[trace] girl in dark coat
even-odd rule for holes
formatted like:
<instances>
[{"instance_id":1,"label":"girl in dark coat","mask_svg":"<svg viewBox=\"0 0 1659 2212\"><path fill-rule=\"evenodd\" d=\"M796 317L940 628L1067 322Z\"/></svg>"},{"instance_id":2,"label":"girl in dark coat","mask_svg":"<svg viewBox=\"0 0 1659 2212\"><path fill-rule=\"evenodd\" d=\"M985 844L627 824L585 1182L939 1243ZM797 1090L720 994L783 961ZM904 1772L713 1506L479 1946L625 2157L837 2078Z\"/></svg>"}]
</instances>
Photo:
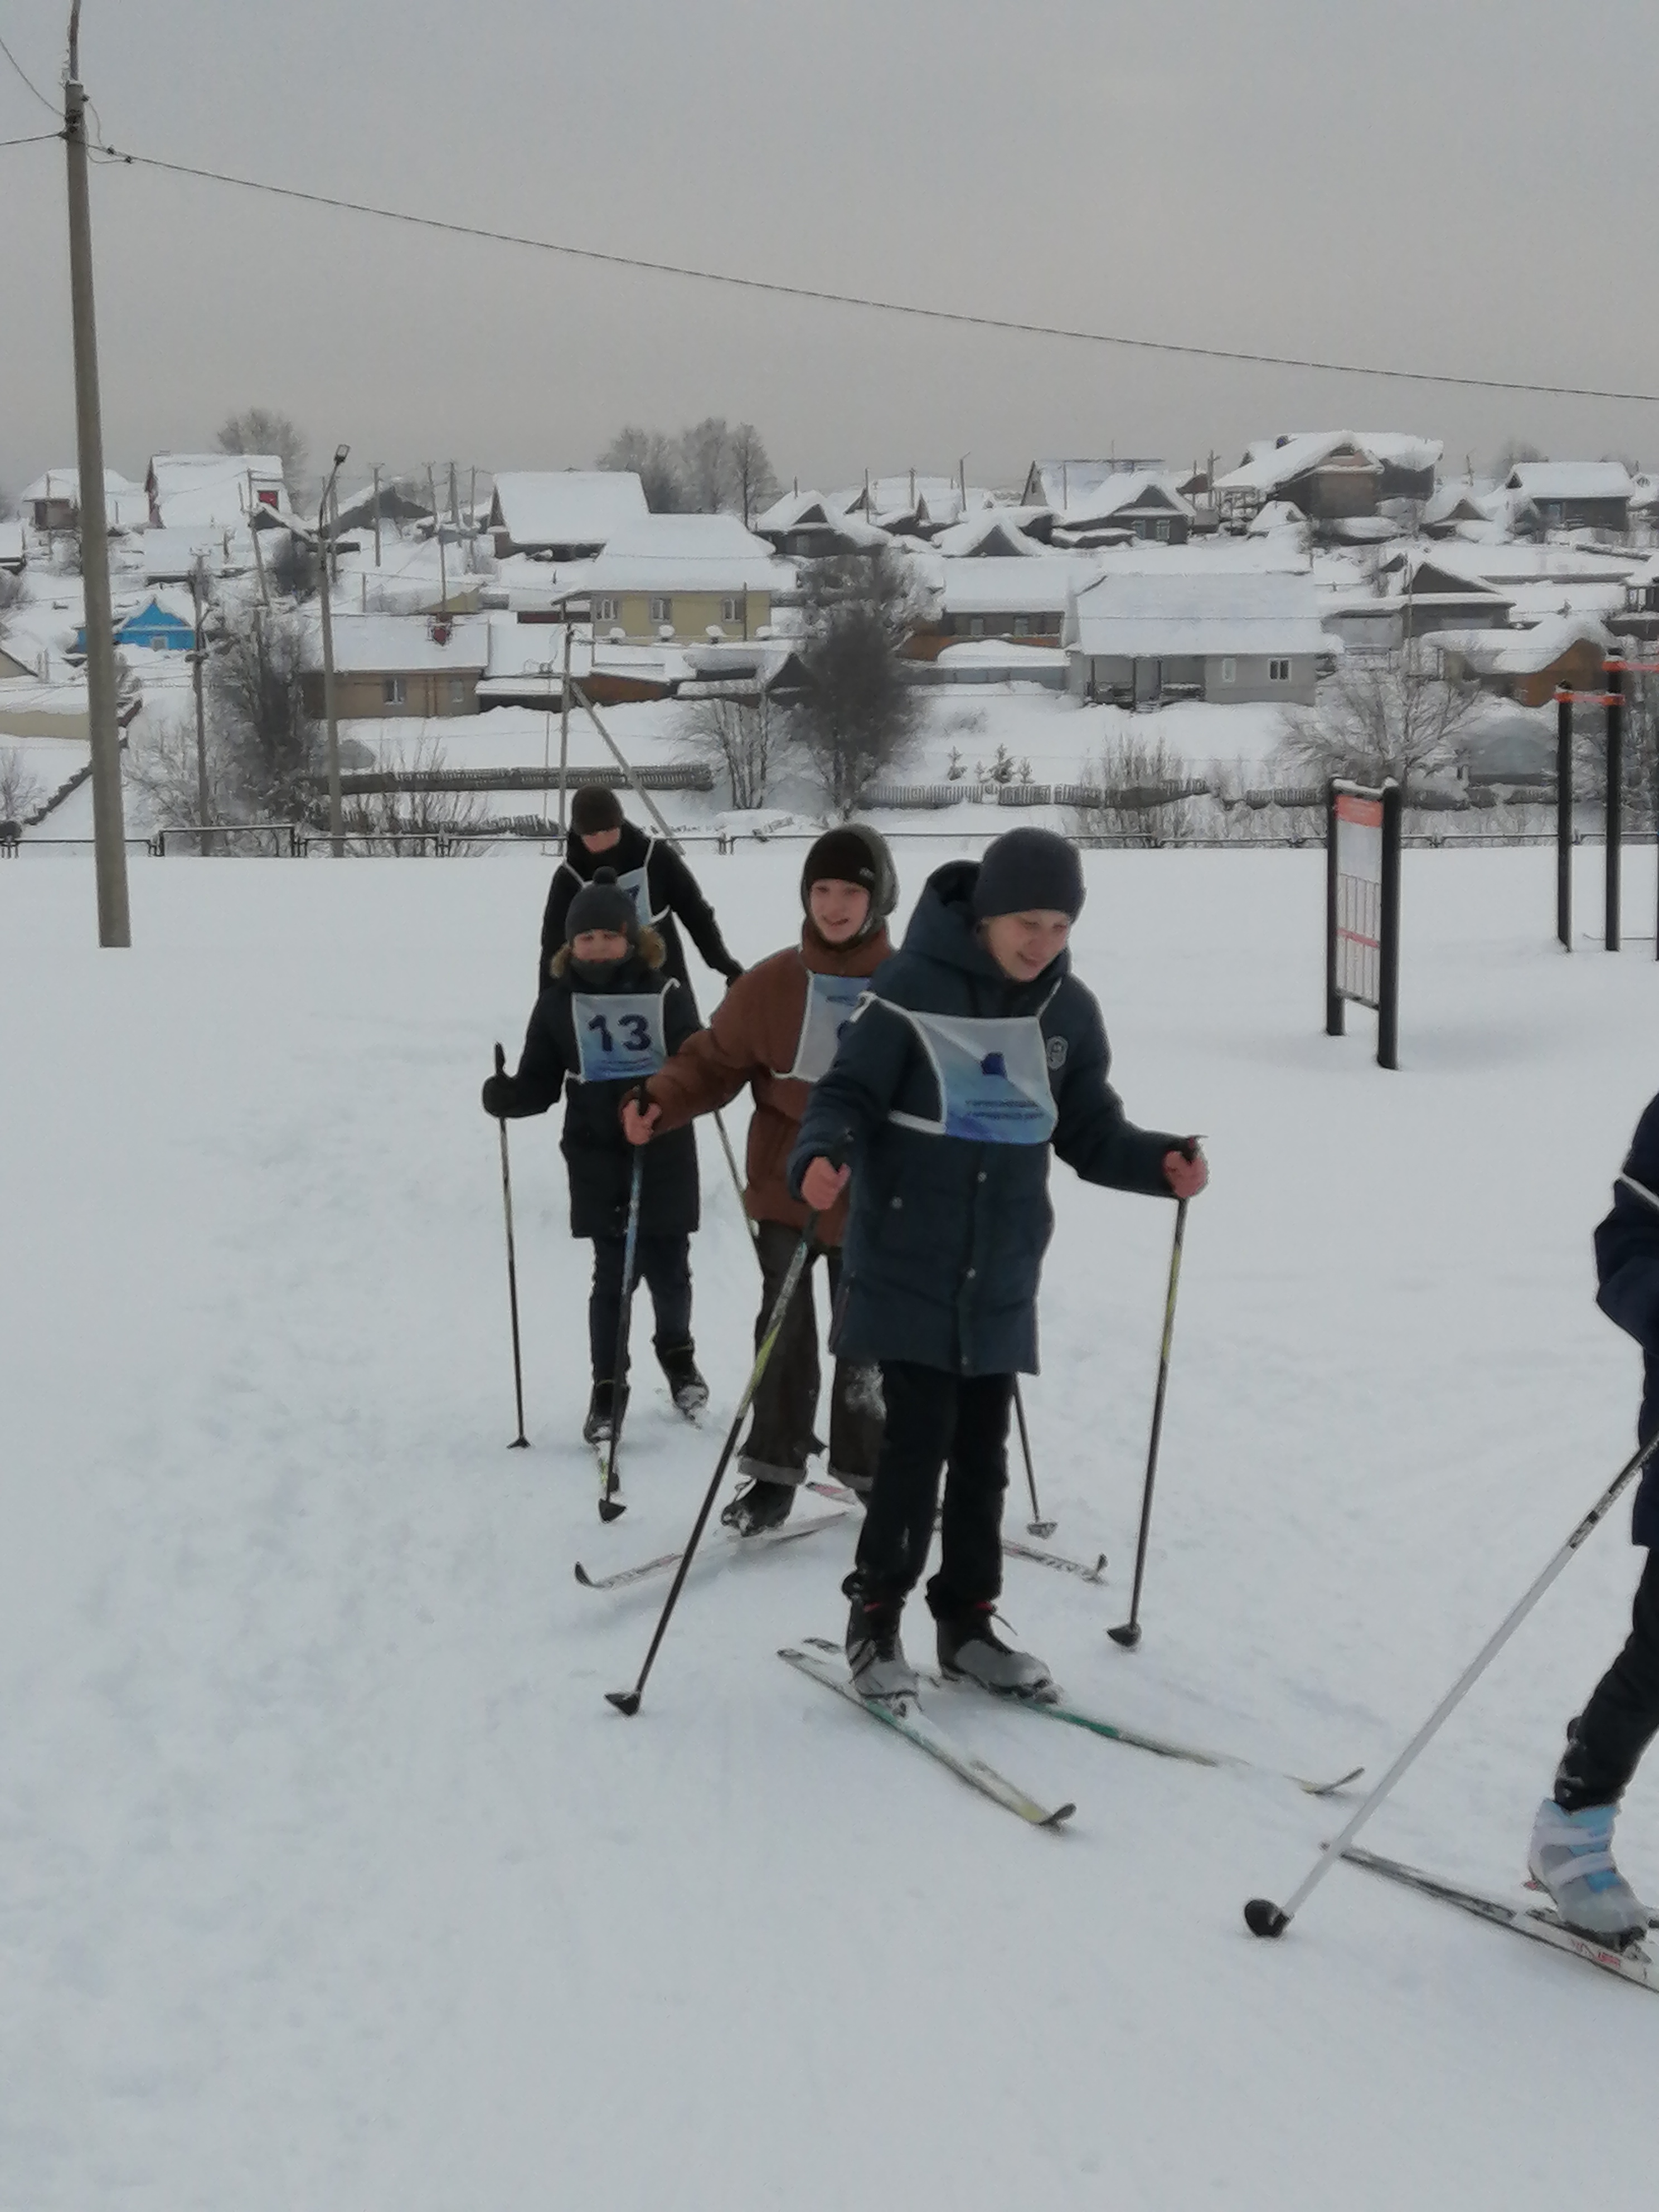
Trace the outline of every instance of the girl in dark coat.
<instances>
[{"instance_id":1,"label":"girl in dark coat","mask_svg":"<svg viewBox=\"0 0 1659 2212\"><path fill-rule=\"evenodd\" d=\"M545 981L550 960L568 939L570 902L601 867L612 870L618 882L633 895L641 923L655 930L663 942L665 973L680 985L695 1027L701 1026L676 917L684 922L705 963L730 981L744 972L726 945L715 915L684 859L672 844L625 820L617 794L601 786L580 787L573 795L567 853L552 878L542 926L540 978Z\"/></svg>"},{"instance_id":2,"label":"girl in dark coat","mask_svg":"<svg viewBox=\"0 0 1659 2212\"><path fill-rule=\"evenodd\" d=\"M1528 1854L1529 1869L1569 1923L1595 1939L1624 1947L1645 1934L1646 1913L1612 1857L1612 1833L1620 1801L1659 1725L1659 1474L1650 1462L1637 1495L1632 1539L1648 1552L1635 1596L1631 1636L1579 1717L1571 1723L1552 1794L1538 1809ZM1644 1390L1637 1430L1644 1443L1659 1429L1659 1097L1645 1109L1615 1188L1613 1209L1595 1233L1599 1304L1607 1315L1637 1340L1644 1354Z\"/></svg>"},{"instance_id":3,"label":"girl in dark coat","mask_svg":"<svg viewBox=\"0 0 1659 2212\"><path fill-rule=\"evenodd\" d=\"M564 1092L566 1105L561 1144L568 1168L572 1236L594 1242L594 1269L588 1312L593 1389L583 1433L591 1443L609 1437L618 1377L613 1372L622 1306L626 1224L634 1153L623 1133L619 1113L623 1097L684 1043L698 1026L688 992L665 972L664 944L655 930L641 925L633 899L606 867L571 901L566 915L568 939L556 954L531 1017L517 1073L489 1077L482 1091L486 1112L505 1119L545 1113ZM654 1347L678 1408L690 1418L708 1401L692 1340L689 1237L699 1225L700 1190L695 1135L690 1127L661 1139L644 1156L635 1268L650 1287L655 1316Z\"/></svg>"},{"instance_id":4,"label":"girl in dark coat","mask_svg":"<svg viewBox=\"0 0 1659 2212\"><path fill-rule=\"evenodd\" d=\"M847 1650L854 1681L867 1697L908 1696L916 1686L898 1639L900 1613L928 1554L941 1471L946 1473L939 1571L927 1585L941 1667L1002 1691L1034 1695L1051 1679L1041 1662L1007 1650L990 1627L1001 1577L1000 1527L1013 1376L1036 1370L1036 1295L1053 1220L1047 1189L1050 1146L1085 1181L1150 1195L1195 1195L1207 1172L1191 1140L1134 1127L1107 1079L1110 1057L1097 1003L1070 972L1065 943L1085 894L1078 854L1060 836L1024 829L994 841L981 863L951 862L929 878L899 953L879 970L829 1071L814 1090L790 1164L790 1186L816 1208L833 1201L852 1171L852 1205L834 1347L839 1358L880 1362L886 1411L884 1439L853 1577Z\"/></svg>"}]
</instances>

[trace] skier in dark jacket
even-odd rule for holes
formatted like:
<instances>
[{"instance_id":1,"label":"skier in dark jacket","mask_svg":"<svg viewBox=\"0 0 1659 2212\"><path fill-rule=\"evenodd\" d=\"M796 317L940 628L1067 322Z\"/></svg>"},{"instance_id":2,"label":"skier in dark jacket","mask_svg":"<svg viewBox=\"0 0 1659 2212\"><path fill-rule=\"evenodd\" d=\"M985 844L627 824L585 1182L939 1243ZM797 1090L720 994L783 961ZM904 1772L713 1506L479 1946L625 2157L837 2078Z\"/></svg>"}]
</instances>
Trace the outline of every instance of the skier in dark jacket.
<instances>
[{"instance_id":1,"label":"skier in dark jacket","mask_svg":"<svg viewBox=\"0 0 1659 2212\"><path fill-rule=\"evenodd\" d=\"M1047 1188L1050 1146L1086 1181L1151 1195L1195 1195L1208 1174L1191 1140L1132 1126L1108 1079L1109 1052L1097 1001L1072 975L1065 944L1085 895L1077 852L1053 832L1020 829L994 842L981 863L949 862L928 880L898 955L881 968L829 1072L815 1088L790 1163L790 1186L816 1208L831 1205L852 1173L852 1208L834 1347L839 1358L880 1362L887 1417L883 1447L853 1577L847 1650L854 1682L867 1697L906 1697L916 1686L898 1639L901 1609L926 1564L942 1470L946 1469L940 1567L927 1589L942 1668L1007 1692L1036 1694L1051 1679L1041 1662L1005 1646L990 1626L1001 1581L1000 1524L1013 1376L1036 1370L1036 1296L1053 1219Z\"/></svg>"},{"instance_id":2,"label":"skier in dark jacket","mask_svg":"<svg viewBox=\"0 0 1659 2212\"><path fill-rule=\"evenodd\" d=\"M663 941L665 974L681 986L695 1028L701 1025L676 917L684 923L705 963L731 982L744 971L726 945L715 915L684 859L672 844L625 820L617 793L602 787L582 787L573 794L566 854L552 878L542 925L540 979L545 981L550 962L567 940L568 907L581 888L602 867L609 868L635 899L641 923L655 930Z\"/></svg>"},{"instance_id":3,"label":"skier in dark jacket","mask_svg":"<svg viewBox=\"0 0 1659 2212\"><path fill-rule=\"evenodd\" d=\"M1553 1898L1565 1921L1589 1936L1622 1948L1645 1935L1646 1912L1613 1860L1611 1838L1620 1801L1659 1723L1659 1472L1650 1462L1638 1489L1632 1540L1648 1550L1635 1596L1631 1636L1579 1717L1571 1723L1552 1794L1539 1808L1528 1854L1529 1870ZM1643 1347L1644 1391L1637 1425L1639 1443L1659 1430L1659 1097L1644 1112L1614 1190L1613 1209L1595 1232L1599 1305Z\"/></svg>"},{"instance_id":4,"label":"skier in dark jacket","mask_svg":"<svg viewBox=\"0 0 1659 2212\"><path fill-rule=\"evenodd\" d=\"M565 918L569 939L551 958L548 979L532 1010L517 1073L488 1078L482 1094L486 1112L503 1119L543 1114L566 1093L562 1146L569 1172L571 1234L595 1244L589 1311L592 1391L583 1434L592 1443L610 1436L618 1376L613 1374L622 1308L625 1237L634 1153L623 1133L619 1113L623 1096L684 1043L698 1027L687 990L665 973L663 943L656 930L641 925L633 899L606 867L571 901ZM708 1402L692 1341L689 1237L699 1226L700 1188L694 1132L689 1127L664 1137L644 1154L635 1269L650 1286L655 1316L654 1347L678 1409L690 1419Z\"/></svg>"}]
</instances>

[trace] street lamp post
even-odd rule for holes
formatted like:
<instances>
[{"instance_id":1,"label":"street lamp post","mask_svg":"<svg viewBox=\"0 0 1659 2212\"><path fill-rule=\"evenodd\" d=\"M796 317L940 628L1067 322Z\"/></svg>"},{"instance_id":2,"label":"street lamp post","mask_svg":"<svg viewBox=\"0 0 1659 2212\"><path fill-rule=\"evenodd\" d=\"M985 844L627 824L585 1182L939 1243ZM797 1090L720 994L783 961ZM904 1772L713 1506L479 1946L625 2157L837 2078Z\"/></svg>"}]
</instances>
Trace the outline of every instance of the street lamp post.
<instances>
[{"instance_id":1,"label":"street lamp post","mask_svg":"<svg viewBox=\"0 0 1659 2212\"><path fill-rule=\"evenodd\" d=\"M343 856L340 753L335 699L331 613L332 532L329 520L331 496L338 473L348 456L349 448L344 443L336 448L332 467L323 488L319 508L318 540L322 558L319 579L325 712L327 737L330 828L332 856Z\"/></svg>"}]
</instances>

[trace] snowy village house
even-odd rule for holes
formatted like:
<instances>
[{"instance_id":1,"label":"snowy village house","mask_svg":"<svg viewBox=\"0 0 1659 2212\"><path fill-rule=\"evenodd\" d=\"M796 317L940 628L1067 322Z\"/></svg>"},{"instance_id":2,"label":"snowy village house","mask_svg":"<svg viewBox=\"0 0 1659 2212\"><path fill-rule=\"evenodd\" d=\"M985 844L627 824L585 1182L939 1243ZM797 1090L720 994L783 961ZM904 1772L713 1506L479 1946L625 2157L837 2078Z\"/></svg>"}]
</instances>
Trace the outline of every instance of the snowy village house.
<instances>
[{"instance_id":1,"label":"snowy village house","mask_svg":"<svg viewBox=\"0 0 1659 2212\"><path fill-rule=\"evenodd\" d=\"M332 625L336 719L473 716L479 712L478 685L489 663L489 624L484 617L334 613ZM313 624L308 635L302 686L306 711L316 718L325 712L319 625Z\"/></svg>"},{"instance_id":2,"label":"snowy village house","mask_svg":"<svg viewBox=\"0 0 1659 2212\"><path fill-rule=\"evenodd\" d=\"M489 522L498 559L520 554L560 562L591 559L601 551L618 531L647 520L648 510L640 476L634 472L609 471L511 471L495 477Z\"/></svg>"},{"instance_id":3,"label":"snowy village house","mask_svg":"<svg viewBox=\"0 0 1659 2212\"><path fill-rule=\"evenodd\" d=\"M774 599L795 588L795 571L733 516L717 514L651 515L617 532L595 560L569 575L565 599L574 612L586 602L595 636L690 642L712 637L745 641L770 628Z\"/></svg>"},{"instance_id":4,"label":"snowy village house","mask_svg":"<svg viewBox=\"0 0 1659 2212\"><path fill-rule=\"evenodd\" d=\"M1140 708L1154 707L1172 699L1194 698L1224 703L1313 704L1320 663L1343 648L1322 626L1316 586L1307 572L1119 571L1103 574L1075 595L1066 614L1063 639L1067 654L1067 688L1075 697Z\"/></svg>"}]
</instances>

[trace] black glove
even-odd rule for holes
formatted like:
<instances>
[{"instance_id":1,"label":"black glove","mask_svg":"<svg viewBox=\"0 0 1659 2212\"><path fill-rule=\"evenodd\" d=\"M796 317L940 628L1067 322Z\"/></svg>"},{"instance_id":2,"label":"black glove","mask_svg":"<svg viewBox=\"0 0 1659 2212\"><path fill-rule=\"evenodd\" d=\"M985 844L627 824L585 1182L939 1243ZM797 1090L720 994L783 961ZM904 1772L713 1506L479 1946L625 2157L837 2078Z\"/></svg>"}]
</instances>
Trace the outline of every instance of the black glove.
<instances>
[{"instance_id":1,"label":"black glove","mask_svg":"<svg viewBox=\"0 0 1659 2212\"><path fill-rule=\"evenodd\" d=\"M502 1119L516 1117L521 1114L514 1079L498 1072L486 1079L482 1089L482 1101L485 1111L493 1117Z\"/></svg>"},{"instance_id":2,"label":"black glove","mask_svg":"<svg viewBox=\"0 0 1659 2212\"><path fill-rule=\"evenodd\" d=\"M744 975L745 971L742 964L732 963L725 971L725 979L728 987Z\"/></svg>"}]
</instances>

